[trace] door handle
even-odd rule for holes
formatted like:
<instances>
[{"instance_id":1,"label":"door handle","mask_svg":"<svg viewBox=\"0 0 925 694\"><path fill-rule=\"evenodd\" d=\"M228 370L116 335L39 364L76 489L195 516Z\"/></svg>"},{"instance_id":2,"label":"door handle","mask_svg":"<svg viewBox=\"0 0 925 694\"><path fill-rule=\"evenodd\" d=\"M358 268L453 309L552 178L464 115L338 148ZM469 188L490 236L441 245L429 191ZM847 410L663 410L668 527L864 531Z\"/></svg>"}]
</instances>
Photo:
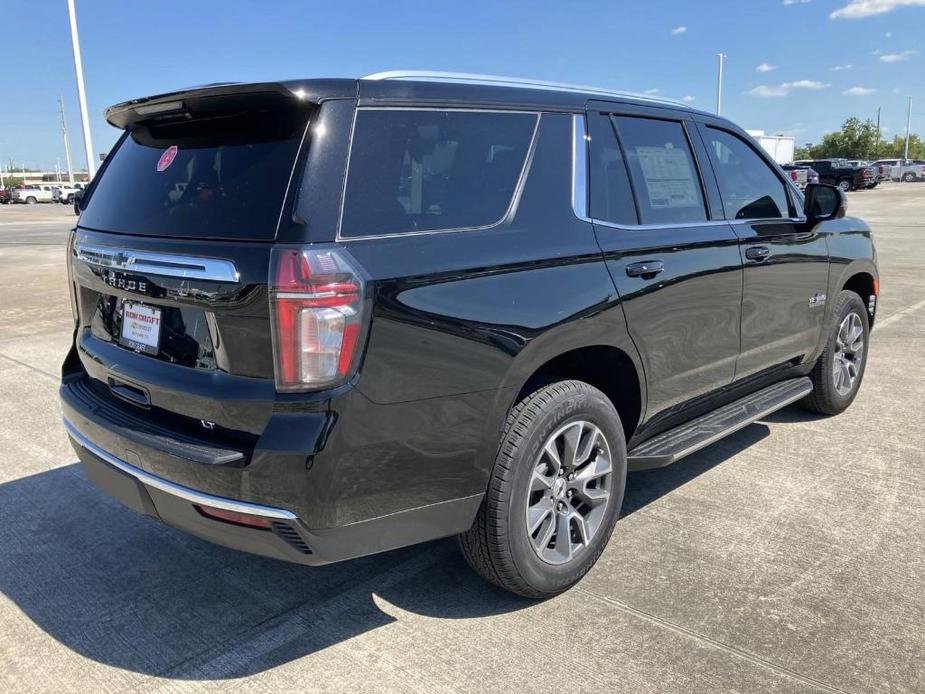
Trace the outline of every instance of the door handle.
<instances>
[{"instance_id":1,"label":"door handle","mask_svg":"<svg viewBox=\"0 0 925 694\"><path fill-rule=\"evenodd\" d=\"M759 262L766 260L770 255L770 249L763 246L756 246L746 249L745 256L748 260L753 260Z\"/></svg>"},{"instance_id":2,"label":"door handle","mask_svg":"<svg viewBox=\"0 0 925 694\"><path fill-rule=\"evenodd\" d=\"M648 280L664 270L664 262L657 260L650 260L633 263L626 266L625 270L627 275L631 277L641 277Z\"/></svg>"}]
</instances>

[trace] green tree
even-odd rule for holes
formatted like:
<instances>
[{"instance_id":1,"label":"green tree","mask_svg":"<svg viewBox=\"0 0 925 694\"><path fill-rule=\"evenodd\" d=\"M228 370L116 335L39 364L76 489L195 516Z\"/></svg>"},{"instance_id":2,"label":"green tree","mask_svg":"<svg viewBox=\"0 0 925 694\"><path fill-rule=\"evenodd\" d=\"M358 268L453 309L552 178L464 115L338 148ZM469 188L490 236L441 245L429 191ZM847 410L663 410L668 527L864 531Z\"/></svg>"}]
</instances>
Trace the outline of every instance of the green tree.
<instances>
[{"instance_id":1,"label":"green tree","mask_svg":"<svg viewBox=\"0 0 925 694\"><path fill-rule=\"evenodd\" d=\"M819 144L808 143L796 148L794 158L798 160L830 158L863 159L896 158L903 157L905 149L905 137L898 135L888 142L878 138L876 125L870 120L861 121L858 117L851 117L846 120L838 131L825 134ZM917 134L910 135L909 158L916 159L925 159L925 142Z\"/></svg>"}]
</instances>

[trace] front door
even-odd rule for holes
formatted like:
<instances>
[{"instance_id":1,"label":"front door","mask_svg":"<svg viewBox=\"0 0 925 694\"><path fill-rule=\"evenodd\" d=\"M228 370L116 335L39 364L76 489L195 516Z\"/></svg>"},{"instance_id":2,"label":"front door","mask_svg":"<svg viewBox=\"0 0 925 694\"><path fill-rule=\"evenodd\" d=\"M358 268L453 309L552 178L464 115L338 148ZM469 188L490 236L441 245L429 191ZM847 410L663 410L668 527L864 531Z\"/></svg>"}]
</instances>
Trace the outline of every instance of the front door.
<instances>
[{"instance_id":1,"label":"front door","mask_svg":"<svg viewBox=\"0 0 925 694\"><path fill-rule=\"evenodd\" d=\"M756 146L737 133L709 123L700 123L700 132L712 162L727 218L738 236L744 269L741 333L741 352L736 369L737 380L770 368L797 363L814 351L819 342L825 310L828 275L828 252L825 238L806 225L797 195Z\"/></svg>"},{"instance_id":2,"label":"front door","mask_svg":"<svg viewBox=\"0 0 925 694\"><path fill-rule=\"evenodd\" d=\"M742 273L737 238L726 220L711 217L697 159L688 134L692 124L675 111L655 109L641 111L637 108L630 112L588 112L589 155L589 214L625 311L629 331L642 358L648 392L647 419L675 411L686 402L731 383L738 354Z\"/></svg>"}]
</instances>

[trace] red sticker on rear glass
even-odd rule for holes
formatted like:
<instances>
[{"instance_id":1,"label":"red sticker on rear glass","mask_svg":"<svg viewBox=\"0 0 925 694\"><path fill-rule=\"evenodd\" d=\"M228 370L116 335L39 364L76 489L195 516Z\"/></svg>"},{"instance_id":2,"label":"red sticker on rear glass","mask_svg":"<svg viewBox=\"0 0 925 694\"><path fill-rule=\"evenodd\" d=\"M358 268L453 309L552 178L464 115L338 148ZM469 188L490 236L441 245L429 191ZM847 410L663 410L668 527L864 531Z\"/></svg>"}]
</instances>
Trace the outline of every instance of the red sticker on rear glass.
<instances>
[{"instance_id":1,"label":"red sticker on rear glass","mask_svg":"<svg viewBox=\"0 0 925 694\"><path fill-rule=\"evenodd\" d=\"M178 150L177 145L172 145L163 152L158 160L156 168L157 172L162 172L170 166L176 157Z\"/></svg>"}]
</instances>

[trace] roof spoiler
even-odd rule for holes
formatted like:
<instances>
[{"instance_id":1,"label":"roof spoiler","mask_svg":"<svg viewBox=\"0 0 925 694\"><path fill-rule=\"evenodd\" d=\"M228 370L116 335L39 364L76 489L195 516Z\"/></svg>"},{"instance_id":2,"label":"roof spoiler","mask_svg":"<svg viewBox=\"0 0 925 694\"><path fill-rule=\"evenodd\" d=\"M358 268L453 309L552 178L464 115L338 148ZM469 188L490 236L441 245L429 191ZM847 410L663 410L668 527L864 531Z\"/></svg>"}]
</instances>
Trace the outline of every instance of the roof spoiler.
<instances>
[{"instance_id":1,"label":"roof spoiler","mask_svg":"<svg viewBox=\"0 0 925 694\"><path fill-rule=\"evenodd\" d=\"M206 116L210 114L241 110L252 110L256 108L284 108L318 103L328 94L316 93L291 83L266 82L249 84L233 83L213 84L190 88L153 96L135 99L111 106L106 110L105 117L110 124L121 129L131 129L138 125L155 121L185 119Z\"/></svg>"}]
</instances>

